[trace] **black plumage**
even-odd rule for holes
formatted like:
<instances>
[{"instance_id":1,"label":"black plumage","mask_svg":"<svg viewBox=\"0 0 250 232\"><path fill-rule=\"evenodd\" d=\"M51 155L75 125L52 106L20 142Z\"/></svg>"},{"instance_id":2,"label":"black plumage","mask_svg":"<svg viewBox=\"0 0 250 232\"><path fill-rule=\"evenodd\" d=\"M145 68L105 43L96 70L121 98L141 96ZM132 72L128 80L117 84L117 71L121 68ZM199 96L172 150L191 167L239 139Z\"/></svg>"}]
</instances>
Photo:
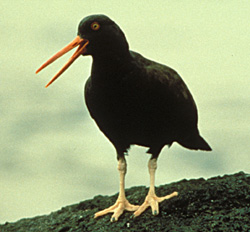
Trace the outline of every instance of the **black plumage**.
<instances>
[{"instance_id":1,"label":"black plumage","mask_svg":"<svg viewBox=\"0 0 250 232\"><path fill-rule=\"evenodd\" d=\"M115 22L103 15L93 15L85 18L79 23L78 35L73 41L43 64L37 71L38 72L74 47L79 47L65 66L57 73L47 85L48 86L64 72L79 55L91 55L93 59L91 75L88 79L85 86L85 100L91 116L95 121L100 129L112 143L117 151L118 167L120 174L120 191L116 203L112 206L95 214L95 218L113 212L111 221L116 221L124 210L135 211L133 216L138 216L150 206L154 215L159 213L158 204L164 200L177 196L177 192L161 197L156 197L154 183L158 157L162 148L166 145L171 146L174 141L189 149L210 151L211 149L207 142L200 136L197 125L198 121L197 109L193 98L186 85L176 71L168 67L145 58L139 54L130 50L124 34ZM125 196L125 185L126 161L124 156L132 144L148 147L147 153L152 154L148 164L150 179L150 185L149 192L144 202L140 207L129 203Z\"/></svg>"},{"instance_id":2,"label":"black plumage","mask_svg":"<svg viewBox=\"0 0 250 232\"><path fill-rule=\"evenodd\" d=\"M132 144L135 144L149 147L148 152L156 158L164 145L170 145L175 141L187 148L198 150L212 150L209 146L199 134L197 127L197 109L194 100L187 87L176 71L164 65L152 61L145 58L139 54L128 49L128 44L123 33L115 23L105 16L92 16L80 22L79 31L79 35L91 41L97 40L98 47L93 43L93 47L87 48L87 52L93 56L93 62L91 75L85 86L85 97L87 106L92 117L96 122L100 129L113 144L117 151L118 155L123 155ZM90 38L85 30L92 17L101 24L100 35L91 35ZM98 40L94 37L97 36Z\"/></svg>"}]
</instances>

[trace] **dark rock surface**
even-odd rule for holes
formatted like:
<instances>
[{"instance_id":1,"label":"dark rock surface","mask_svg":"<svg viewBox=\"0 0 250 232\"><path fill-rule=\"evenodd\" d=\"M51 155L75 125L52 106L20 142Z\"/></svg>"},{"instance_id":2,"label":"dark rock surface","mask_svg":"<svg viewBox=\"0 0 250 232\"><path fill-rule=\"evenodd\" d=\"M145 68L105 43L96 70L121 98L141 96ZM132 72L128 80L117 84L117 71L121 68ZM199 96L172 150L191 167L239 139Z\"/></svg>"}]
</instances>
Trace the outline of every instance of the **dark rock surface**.
<instances>
[{"instance_id":1,"label":"dark rock surface","mask_svg":"<svg viewBox=\"0 0 250 232\"><path fill-rule=\"evenodd\" d=\"M250 231L250 175L242 172L232 175L226 175L222 177L216 177L208 179L183 180L178 182L169 184L156 188L156 192L160 197L178 190L179 196L163 202L160 205L160 214L157 216L153 216L150 209L136 219L131 219L132 212L125 212L120 218L118 222L110 223L111 214L102 217L97 219L93 218L94 213L109 206L115 202L117 195L109 196L97 196L92 199L73 205L65 207L58 211L44 216L40 216L28 219L22 219L14 223L6 223L0 226L0 232L26 232L33 231L38 232L55 231L59 232L84 231L176 231L234 231ZM125 191L130 202L136 204L141 204L146 196L148 188L144 187L134 187Z\"/></svg>"}]
</instances>

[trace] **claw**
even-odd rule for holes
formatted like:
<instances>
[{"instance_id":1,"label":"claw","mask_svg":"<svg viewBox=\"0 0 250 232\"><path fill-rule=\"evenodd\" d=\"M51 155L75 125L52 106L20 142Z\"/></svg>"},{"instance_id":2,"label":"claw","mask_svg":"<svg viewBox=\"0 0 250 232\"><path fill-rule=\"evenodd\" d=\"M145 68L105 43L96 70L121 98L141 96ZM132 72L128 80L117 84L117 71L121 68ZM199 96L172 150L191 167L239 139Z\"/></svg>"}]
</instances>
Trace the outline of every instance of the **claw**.
<instances>
[{"instance_id":1,"label":"claw","mask_svg":"<svg viewBox=\"0 0 250 232\"><path fill-rule=\"evenodd\" d=\"M163 201L167 199L169 199L178 195L178 193L177 192L173 192L173 193L164 197L158 197L154 194L148 194L144 202L134 214L135 217L139 216L142 213L149 207L153 208L152 209L152 214L155 216L159 214L158 204Z\"/></svg>"},{"instance_id":2,"label":"claw","mask_svg":"<svg viewBox=\"0 0 250 232\"><path fill-rule=\"evenodd\" d=\"M123 198L118 198L115 204L112 206L108 208L103 210L96 213L94 217L95 218L105 215L109 213L113 213L112 217L111 217L110 221L113 222L117 221L120 216L124 211L125 210L130 211L134 211L138 209L139 207L140 206L130 204L126 198L125 197Z\"/></svg>"}]
</instances>

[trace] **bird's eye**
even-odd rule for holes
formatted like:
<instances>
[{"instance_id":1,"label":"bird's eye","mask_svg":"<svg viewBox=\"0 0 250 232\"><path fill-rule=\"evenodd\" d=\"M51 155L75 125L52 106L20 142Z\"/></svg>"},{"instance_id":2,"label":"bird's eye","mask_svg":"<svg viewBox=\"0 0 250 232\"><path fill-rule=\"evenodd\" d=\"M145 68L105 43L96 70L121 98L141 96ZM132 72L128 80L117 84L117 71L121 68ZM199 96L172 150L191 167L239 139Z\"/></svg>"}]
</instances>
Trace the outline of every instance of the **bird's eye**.
<instances>
[{"instance_id":1,"label":"bird's eye","mask_svg":"<svg viewBox=\"0 0 250 232\"><path fill-rule=\"evenodd\" d=\"M99 30L100 28L100 24L97 22L93 22L91 25L91 29L95 31Z\"/></svg>"}]
</instances>

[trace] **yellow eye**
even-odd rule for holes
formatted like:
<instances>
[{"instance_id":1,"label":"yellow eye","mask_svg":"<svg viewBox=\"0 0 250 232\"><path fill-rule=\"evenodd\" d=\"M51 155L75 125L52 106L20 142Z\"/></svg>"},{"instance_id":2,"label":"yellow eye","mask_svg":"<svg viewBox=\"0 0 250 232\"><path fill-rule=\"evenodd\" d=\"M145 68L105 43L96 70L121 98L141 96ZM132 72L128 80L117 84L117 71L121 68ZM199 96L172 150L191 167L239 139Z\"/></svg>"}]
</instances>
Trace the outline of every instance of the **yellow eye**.
<instances>
[{"instance_id":1,"label":"yellow eye","mask_svg":"<svg viewBox=\"0 0 250 232\"><path fill-rule=\"evenodd\" d=\"M91 29L95 31L99 30L100 28L100 24L97 22L93 22L91 25Z\"/></svg>"}]
</instances>

